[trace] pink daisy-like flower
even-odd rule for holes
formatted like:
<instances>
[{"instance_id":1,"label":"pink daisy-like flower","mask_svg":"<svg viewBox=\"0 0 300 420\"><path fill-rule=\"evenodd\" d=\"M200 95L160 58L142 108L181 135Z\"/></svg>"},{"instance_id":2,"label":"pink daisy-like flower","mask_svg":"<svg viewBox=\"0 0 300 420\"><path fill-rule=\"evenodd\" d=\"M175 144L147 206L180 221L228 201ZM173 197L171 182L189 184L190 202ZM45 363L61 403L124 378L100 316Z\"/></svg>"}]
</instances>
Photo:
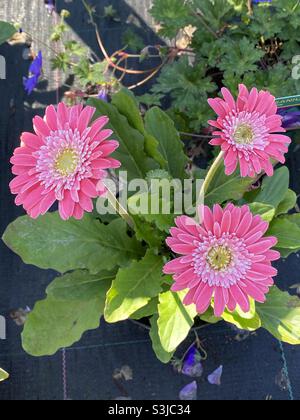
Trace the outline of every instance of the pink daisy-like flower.
<instances>
[{"instance_id":1,"label":"pink daisy-like flower","mask_svg":"<svg viewBox=\"0 0 300 420\"><path fill-rule=\"evenodd\" d=\"M214 298L214 311L217 318L222 315L226 307L233 312L238 304L246 314L250 309L249 297L261 303L265 302L270 287L274 284L273 277L277 275L277 270L270 264L281 257L279 252L270 249L277 243L276 237L263 237L270 225L260 217L252 215L248 206L238 207L230 204L223 210L219 205L215 205L212 212L208 207L200 206L199 211L204 222L200 225L187 216L178 217L176 221L177 228L172 228L170 232L172 236L167 239L167 243L174 253L183 255L180 257L167 263L164 268L164 274L174 274L173 291L189 290L184 300L184 305L196 304L198 314L205 313Z\"/></svg>"},{"instance_id":2,"label":"pink daisy-like flower","mask_svg":"<svg viewBox=\"0 0 300 420\"><path fill-rule=\"evenodd\" d=\"M282 117L277 114L278 109L275 101L275 97L268 92L264 91L259 91L254 87L250 93L244 85L239 85L239 97L236 102L228 89L222 88L223 100L221 98L209 99L209 104L218 115L217 121L210 121L208 123L219 130L213 133L216 137L209 144L216 146L220 146L224 154L224 158L227 175L231 175L236 169L239 162L242 177L248 176L253 177L265 170L268 176L272 176L274 172L273 166L271 160L272 158L282 163L286 163L284 155L288 150L288 146L291 142L290 138L284 135L277 133L283 133L287 131L282 127Z\"/></svg>"},{"instance_id":3,"label":"pink daisy-like flower","mask_svg":"<svg viewBox=\"0 0 300 420\"><path fill-rule=\"evenodd\" d=\"M106 169L120 167L120 162L109 157L119 146L117 141L107 140L112 134L111 130L103 129L109 120L106 116L99 117L90 127L89 124L96 110L92 107L79 105L68 107L63 103L59 103L56 111L54 106L47 107L44 119L37 116L33 120L35 134L24 132L21 138L21 147L17 148L11 160L13 165L12 172L16 176L10 184L11 192L18 195L15 201L17 205L22 205L30 217L35 218L46 213L57 200L58 202L60 215L65 221L71 217L82 219L84 212L93 212L93 203L92 198L106 194L106 188L103 182L107 174Z\"/></svg>"}]
</instances>

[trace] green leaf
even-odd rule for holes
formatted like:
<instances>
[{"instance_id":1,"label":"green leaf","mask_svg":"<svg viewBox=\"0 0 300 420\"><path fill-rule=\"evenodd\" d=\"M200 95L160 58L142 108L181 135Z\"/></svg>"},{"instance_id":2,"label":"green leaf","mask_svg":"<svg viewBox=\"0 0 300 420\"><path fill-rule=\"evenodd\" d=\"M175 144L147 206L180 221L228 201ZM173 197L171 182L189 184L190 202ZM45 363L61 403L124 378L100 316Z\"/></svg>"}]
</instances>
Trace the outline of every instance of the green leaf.
<instances>
[{"instance_id":1,"label":"green leaf","mask_svg":"<svg viewBox=\"0 0 300 420\"><path fill-rule=\"evenodd\" d=\"M120 113L126 117L129 123L133 128L137 130L144 136L145 142L145 150L149 157L151 157L157 161L161 167L161 168L165 168L167 163L163 156L158 150L159 143L157 139L146 132L139 108L138 102L132 93L125 89L123 89L112 97L112 102L116 107Z\"/></svg>"},{"instance_id":2,"label":"green leaf","mask_svg":"<svg viewBox=\"0 0 300 420\"><path fill-rule=\"evenodd\" d=\"M153 298L147 305L140 309L130 316L130 318L136 320L140 320L144 318L147 318L157 313L158 311L158 298Z\"/></svg>"},{"instance_id":3,"label":"green leaf","mask_svg":"<svg viewBox=\"0 0 300 420\"><path fill-rule=\"evenodd\" d=\"M235 325L237 327L242 330L255 331L261 327L261 320L256 310L255 302L251 298L251 308L248 313L244 313L239 307L233 312L231 312L226 309L222 317L225 321Z\"/></svg>"},{"instance_id":4,"label":"green leaf","mask_svg":"<svg viewBox=\"0 0 300 420\"><path fill-rule=\"evenodd\" d=\"M46 291L48 296L52 297L59 300L89 300L94 298L99 292L104 282L112 282L116 275L116 272L101 272L95 275L90 274L88 271L82 270L78 270L71 273L65 274L64 276L58 277L50 284Z\"/></svg>"},{"instance_id":5,"label":"green leaf","mask_svg":"<svg viewBox=\"0 0 300 420\"><path fill-rule=\"evenodd\" d=\"M145 141L144 136L130 125L126 117L120 113L114 105L105 102L97 99L91 99L87 102L98 110L97 116L104 115L108 116L110 120L109 127L114 131L114 137L120 142L120 147L114 152L113 157L121 161L122 165L119 171L128 171L128 180L145 178L146 174L151 170L158 168L158 164L152 159L147 156L145 152Z\"/></svg>"},{"instance_id":6,"label":"green leaf","mask_svg":"<svg viewBox=\"0 0 300 420\"><path fill-rule=\"evenodd\" d=\"M150 249L144 258L138 262L133 262L127 269L120 269L107 295L105 311L105 318L107 322L112 323L128 319L133 314L140 309L147 305L149 301L160 293L163 278L162 269L164 263L162 257L155 255Z\"/></svg>"},{"instance_id":7,"label":"green leaf","mask_svg":"<svg viewBox=\"0 0 300 420\"><path fill-rule=\"evenodd\" d=\"M242 198L244 194L253 183L253 178L241 178L239 170L230 176L226 176L225 171L224 165L220 165L212 181L209 186L205 199L205 205L211 206L217 203L223 203L230 200L238 200Z\"/></svg>"},{"instance_id":8,"label":"green leaf","mask_svg":"<svg viewBox=\"0 0 300 420\"><path fill-rule=\"evenodd\" d=\"M158 140L159 144L158 149L167 163L167 167L166 168L170 174L175 179L184 179L186 175L185 169L188 161L188 159L184 152L183 144L173 122L167 114L157 107L154 107L147 112L145 118L145 126L147 132Z\"/></svg>"},{"instance_id":9,"label":"green leaf","mask_svg":"<svg viewBox=\"0 0 300 420\"><path fill-rule=\"evenodd\" d=\"M210 306L206 312L204 314L200 315L199 316L199 317L201 320L210 324L215 324L223 320L220 318L215 317L213 308Z\"/></svg>"},{"instance_id":10,"label":"green leaf","mask_svg":"<svg viewBox=\"0 0 300 420\"><path fill-rule=\"evenodd\" d=\"M293 209L296 206L297 202L297 196L295 192L289 189L286 194L284 198L280 204L278 206L276 212L276 216L278 216L286 213Z\"/></svg>"},{"instance_id":11,"label":"green leaf","mask_svg":"<svg viewBox=\"0 0 300 420\"><path fill-rule=\"evenodd\" d=\"M164 198L157 194L141 193L143 194L136 194L128 199L128 204L129 210L132 214L141 218L147 222L152 224L156 226L161 232L169 233L170 228L174 225L174 214L170 214L173 210L173 206L166 200ZM155 208L154 205L159 204L159 209L158 207L154 213ZM165 215L163 212L165 204ZM143 204L143 203L145 204L145 209ZM140 211L137 213L138 209Z\"/></svg>"},{"instance_id":12,"label":"green leaf","mask_svg":"<svg viewBox=\"0 0 300 420\"><path fill-rule=\"evenodd\" d=\"M184 306L182 302L185 292L176 293L170 291L160 294L158 310L159 315L158 324L159 335L163 349L169 353L173 352L187 337L194 322L194 318L196 317L197 313L195 306L196 305Z\"/></svg>"},{"instance_id":13,"label":"green leaf","mask_svg":"<svg viewBox=\"0 0 300 420\"><path fill-rule=\"evenodd\" d=\"M8 40L17 32L15 27L9 23L4 21L0 21L0 45L7 41Z\"/></svg>"},{"instance_id":14,"label":"green leaf","mask_svg":"<svg viewBox=\"0 0 300 420\"><path fill-rule=\"evenodd\" d=\"M63 221L57 212L47 214L34 220L26 216L19 218L8 227L3 237L5 244L22 258L24 262L45 269L50 268L62 273L77 269L89 269L93 275L102 270L110 270L118 266L125 266L132 259L142 256L143 251L136 239L128 236L126 223L120 219L115 220L108 225L104 225L90 214L86 214L82 220L78 221L71 219L67 221Z\"/></svg>"},{"instance_id":15,"label":"green leaf","mask_svg":"<svg viewBox=\"0 0 300 420\"><path fill-rule=\"evenodd\" d=\"M154 315L151 319L151 324L150 337L152 342L152 346L155 353L157 357L161 362L166 364L169 363L172 358L174 354L174 352L167 352L163 347L159 336L158 329L158 315Z\"/></svg>"},{"instance_id":16,"label":"green leaf","mask_svg":"<svg viewBox=\"0 0 300 420\"><path fill-rule=\"evenodd\" d=\"M278 241L276 248L283 249L288 249L294 251L300 250L300 228L293 221L293 219L290 215L285 217L281 217L274 220L271 224L269 229L267 233L269 236L273 236L277 237Z\"/></svg>"},{"instance_id":17,"label":"green leaf","mask_svg":"<svg viewBox=\"0 0 300 420\"><path fill-rule=\"evenodd\" d=\"M282 167L274 172L273 177L265 177L262 184L261 191L256 198L256 202L271 205L276 209L285 198L288 192L289 186L289 179L290 181L289 171L287 167Z\"/></svg>"},{"instance_id":18,"label":"green leaf","mask_svg":"<svg viewBox=\"0 0 300 420\"><path fill-rule=\"evenodd\" d=\"M8 379L9 378L9 374L7 372L0 368L0 382L1 382Z\"/></svg>"},{"instance_id":19,"label":"green leaf","mask_svg":"<svg viewBox=\"0 0 300 420\"><path fill-rule=\"evenodd\" d=\"M181 0L154 0L153 6L151 10L152 15L161 26L159 32L163 36L173 38L177 35L177 33L185 24L189 15L189 11L185 3Z\"/></svg>"},{"instance_id":20,"label":"green leaf","mask_svg":"<svg viewBox=\"0 0 300 420\"><path fill-rule=\"evenodd\" d=\"M59 349L71 346L76 342L80 340L84 332L98 328L100 324L100 319L103 314L106 294L111 284L111 280L103 279L99 277L97 282L91 282L91 277L85 272L75 272L55 280L54 286L49 288L50 295L43 301L37 302L33 310L28 316L22 336L23 346L24 350L29 354L33 356L43 356L55 354ZM83 297L79 297L75 289L71 289L77 285L84 292ZM70 289L70 295L68 298L68 294L65 289ZM58 288L58 282L62 283Z\"/></svg>"},{"instance_id":21,"label":"green leaf","mask_svg":"<svg viewBox=\"0 0 300 420\"><path fill-rule=\"evenodd\" d=\"M141 242L145 242L152 248L157 249L161 249L164 241L165 241L166 237L162 232L155 228L151 223L147 223L145 220L138 216L131 215L134 222L134 228L136 235L137 240Z\"/></svg>"},{"instance_id":22,"label":"green leaf","mask_svg":"<svg viewBox=\"0 0 300 420\"><path fill-rule=\"evenodd\" d=\"M260 215L264 221L271 222L275 216L276 209L271 205L262 203L254 202L255 203L250 203L249 206L252 213L256 215Z\"/></svg>"},{"instance_id":23,"label":"green leaf","mask_svg":"<svg viewBox=\"0 0 300 420\"><path fill-rule=\"evenodd\" d=\"M291 297L288 293L280 291L277 287L272 287L272 288L267 296L267 301L263 304L257 304L257 311L262 321L262 327L268 330L273 336L282 341L292 345L300 345L300 299L297 297Z\"/></svg>"}]
</instances>

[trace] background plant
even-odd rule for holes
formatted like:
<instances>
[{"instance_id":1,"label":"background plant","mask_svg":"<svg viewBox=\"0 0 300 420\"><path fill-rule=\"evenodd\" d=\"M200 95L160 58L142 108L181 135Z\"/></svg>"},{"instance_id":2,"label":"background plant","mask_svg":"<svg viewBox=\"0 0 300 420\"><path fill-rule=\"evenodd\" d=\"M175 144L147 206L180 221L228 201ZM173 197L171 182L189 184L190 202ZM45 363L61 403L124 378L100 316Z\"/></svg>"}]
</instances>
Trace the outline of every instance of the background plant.
<instances>
[{"instance_id":1,"label":"background plant","mask_svg":"<svg viewBox=\"0 0 300 420\"><path fill-rule=\"evenodd\" d=\"M299 81L292 79L292 58L300 53L299 35L300 21L300 3L295 0L274 0L270 2L255 3L244 0L154 0L151 12L160 27L159 34L168 40L171 45L180 46L184 38L185 46L190 52L165 65L157 82L151 89L151 95L147 94L140 100L148 105L160 103L168 104L168 112L176 122L178 128L182 131L199 132L211 116L211 112L207 104L207 99L224 86L235 92L239 83L268 90L277 97L295 95L299 90Z\"/></svg>"}]
</instances>

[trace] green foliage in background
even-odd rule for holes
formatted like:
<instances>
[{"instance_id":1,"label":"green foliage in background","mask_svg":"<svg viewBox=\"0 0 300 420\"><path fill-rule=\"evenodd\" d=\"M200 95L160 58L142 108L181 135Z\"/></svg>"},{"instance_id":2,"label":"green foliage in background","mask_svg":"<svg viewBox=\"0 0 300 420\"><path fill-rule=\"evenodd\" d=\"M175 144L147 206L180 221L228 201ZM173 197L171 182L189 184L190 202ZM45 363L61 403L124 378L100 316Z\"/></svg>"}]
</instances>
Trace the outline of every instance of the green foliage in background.
<instances>
[{"instance_id":1,"label":"green foliage in background","mask_svg":"<svg viewBox=\"0 0 300 420\"><path fill-rule=\"evenodd\" d=\"M183 131L198 132L213 115L207 103L207 97L215 97L222 85L227 87L236 94L238 84L242 82L250 87L255 86L260 89L267 89L276 97L295 95L299 90L299 81L292 79L293 57L300 54L300 3L295 0L274 0L270 3L252 4L250 9L247 0L188 0L184 2L180 0L154 0L151 12L159 27L159 33L171 45L177 44L178 48L186 47L181 56L165 65L157 82L146 96L140 98L147 105L158 105L165 96L170 102L169 113ZM187 45L182 45L183 35L188 39Z\"/></svg>"}]
</instances>

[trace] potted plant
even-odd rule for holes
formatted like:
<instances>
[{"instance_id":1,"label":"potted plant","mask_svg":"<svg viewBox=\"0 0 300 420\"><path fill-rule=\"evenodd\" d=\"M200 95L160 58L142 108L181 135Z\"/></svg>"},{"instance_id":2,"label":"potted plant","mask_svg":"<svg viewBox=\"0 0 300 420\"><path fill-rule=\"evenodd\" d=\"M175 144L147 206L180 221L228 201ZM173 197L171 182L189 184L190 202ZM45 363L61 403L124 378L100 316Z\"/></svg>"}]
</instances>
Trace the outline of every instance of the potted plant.
<instances>
[{"instance_id":1,"label":"potted plant","mask_svg":"<svg viewBox=\"0 0 300 420\"><path fill-rule=\"evenodd\" d=\"M281 341L294 345L300 344L300 299L278 290L274 262L300 250L300 216L289 212L296 207L296 194L289 189L289 170L283 165L290 140L284 133L274 97L270 93L241 85L237 101L226 88L222 90L224 99L210 99L209 104L219 116L208 123L216 129L211 144L221 150L209 169L203 173L189 165L179 134L169 116L157 107L150 108L142 117L135 97L125 89L112 96L112 103L92 98L86 107L79 105L69 107L64 104L47 107L44 118L34 117L34 133L24 133L11 161L14 178L10 185L12 193L16 195L16 204L24 207L28 214L18 219L8 227L3 237L4 242L26 262L43 269L52 269L60 273L47 289L45 299L37 303L27 318L22 336L24 350L35 356L50 355L77 342L85 331L98 328L102 315L108 323L149 317L151 325L150 335L156 355L163 363L170 361L177 347L186 339L197 318L211 324L224 320L250 332L263 327ZM58 211L49 211L58 202Z\"/></svg>"}]
</instances>

